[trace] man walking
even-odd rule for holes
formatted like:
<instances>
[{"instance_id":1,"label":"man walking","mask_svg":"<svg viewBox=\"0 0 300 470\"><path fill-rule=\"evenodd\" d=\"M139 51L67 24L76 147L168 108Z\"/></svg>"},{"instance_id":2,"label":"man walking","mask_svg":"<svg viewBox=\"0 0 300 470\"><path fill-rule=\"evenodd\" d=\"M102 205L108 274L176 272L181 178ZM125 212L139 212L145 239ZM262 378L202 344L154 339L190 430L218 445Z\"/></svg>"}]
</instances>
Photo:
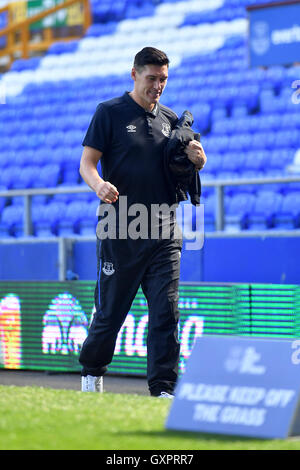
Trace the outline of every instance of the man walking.
<instances>
[{"instance_id":1,"label":"man walking","mask_svg":"<svg viewBox=\"0 0 300 470\"><path fill-rule=\"evenodd\" d=\"M95 192L103 204L114 208L117 223L120 219L122 203L125 198L128 209L127 228L133 219L134 210L137 206L146 208L148 212L146 227L141 228L141 237L124 236L124 227L121 222L116 224L113 237L105 236L103 226L97 236L98 278L95 291L95 301L96 311L87 336L82 348L79 360L82 365L82 391L101 391L103 386L103 376L113 357L117 336L140 286L147 300L149 313L147 344L147 377L150 395L161 397L172 397L177 378L179 355L178 328L179 313L178 308L178 294L181 242L175 235L176 221L172 211L166 216L159 215L153 220L153 208L163 204L171 206L174 197L168 184L164 164L164 151L172 130L178 120L177 115L170 109L160 104L159 101L168 79L169 60L165 53L152 47L146 47L136 54L131 74L134 84L133 90L99 105L93 117L83 143L84 148L81 160L80 173L84 180ZM185 149L187 156L197 169L202 168L207 159L200 143L193 139ZM160 231L167 225L170 234L167 238L162 236L151 237L154 222ZM103 179L98 173L97 164L101 161Z\"/></svg>"}]
</instances>

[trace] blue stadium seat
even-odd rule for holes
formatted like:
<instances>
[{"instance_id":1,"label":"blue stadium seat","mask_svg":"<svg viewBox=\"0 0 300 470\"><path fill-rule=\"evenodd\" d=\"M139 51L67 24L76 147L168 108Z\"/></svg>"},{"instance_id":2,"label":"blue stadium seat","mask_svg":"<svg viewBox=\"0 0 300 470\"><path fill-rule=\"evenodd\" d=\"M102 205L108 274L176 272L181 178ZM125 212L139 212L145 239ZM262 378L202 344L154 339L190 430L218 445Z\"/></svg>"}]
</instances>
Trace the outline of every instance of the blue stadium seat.
<instances>
[{"instance_id":1,"label":"blue stadium seat","mask_svg":"<svg viewBox=\"0 0 300 470\"><path fill-rule=\"evenodd\" d=\"M264 113L286 112L287 108L287 102L285 97L275 97L271 92L268 96L265 92L264 96L260 95L260 110Z\"/></svg>"},{"instance_id":2,"label":"blue stadium seat","mask_svg":"<svg viewBox=\"0 0 300 470\"><path fill-rule=\"evenodd\" d=\"M23 168L16 177L16 181L13 185L14 190L15 189L24 188L29 188L34 187L35 183L39 179L41 170L39 166L35 165L30 165Z\"/></svg>"},{"instance_id":3,"label":"blue stadium seat","mask_svg":"<svg viewBox=\"0 0 300 470\"><path fill-rule=\"evenodd\" d=\"M14 165L15 159L16 161L16 156L18 153L12 150L5 150L2 152L0 152L0 166L1 172L6 168L12 165ZM2 173L1 175L1 182L2 180Z\"/></svg>"},{"instance_id":4,"label":"blue stadium seat","mask_svg":"<svg viewBox=\"0 0 300 470\"><path fill-rule=\"evenodd\" d=\"M241 103L245 106L247 106L247 108L248 112L252 112L256 110L259 104L259 94L260 90L258 85L256 84L247 84L247 85L239 87L238 88L238 95L236 101L236 103Z\"/></svg>"},{"instance_id":5,"label":"blue stadium seat","mask_svg":"<svg viewBox=\"0 0 300 470\"><path fill-rule=\"evenodd\" d=\"M78 222L78 233L81 235L86 236L95 235L97 223L98 222L97 213L97 209L99 206L99 200L93 200L87 204L85 213L82 213L82 215Z\"/></svg>"},{"instance_id":6,"label":"blue stadium seat","mask_svg":"<svg viewBox=\"0 0 300 470\"><path fill-rule=\"evenodd\" d=\"M269 153L269 157L268 162L267 169L273 170L274 169L284 170L286 166L290 165L293 161L295 150L292 148L285 148L279 149L277 148L270 152Z\"/></svg>"},{"instance_id":7,"label":"blue stadium seat","mask_svg":"<svg viewBox=\"0 0 300 470\"><path fill-rule=\"evenodd\" d=\"M22 109L22 111L19 116L20 119L28 119L29 117L35 119L43 119L48 117L49 116L54 115L59 115L59 110L55 109L55 105L48 102L41 104L36 104L38 105L32 107L30 116L28 116L27 111L27 109Z\"/></svg>"},{"instance_id":8,"label":"blue stadium seat","mask_svg":"<svg viewBox=\"0 0 300 470\"><path fill-rule=\"evenodd\" d=\"M25 153L26 158L25 159L24 164L28 164L29 163L37 165L41 167L49 163L50 162L55 163L57 162L53 161L53 150L44 146L40 147L42 148L38 148L32 151L27 151L26 155Z\"/></svg>"},{"instance_id":9,"label":"blue stadium seat","mask_svg":"<svg viewBox=\"0 0 300 470\"><path fill-rule=\"evenodd\" d=\"M222 160L222 164L220 165L220 169L223 171L236 173L240 171L244 168L245 156L246 156L245 152L228 152L223 154Z\"/></svg>"},{"instance_id":10,"label":"blue stadium seat","mask_svg":"<svg viewBox=\"0 0 300 470\"><path fill-rule=\"evenodd\" d=\"M84 137L84 134L82 130L72 129L70 130L65 132L63 141L65 146L72 147L81 145L82 142Z\"/></svg>"},{"instance_id":11,"label":"blue stadium seat","mask_svg":"<svg viewBox=\"0 0 300 470\"><path fill-rule=\"evenodd\" d=\"M245 151L251 148L252 142L252 138L253 138L252 134L248 133L238 133L236 134L232 134L228 139L228 145L227 150L230 151Z\"/></svg>"},{"instance_id":12,"label":"blue stadium seat","mask_svg":"<svg viewBox=\"0 0 300 470\"><path fill-rule=\"evenodd\" d=\"M277 113L271 113L273 114L268 114L264 116L260 116L259 122L256 128L256 129L260 129L263 131L267 130L268 131L276 131L281 129L281 114Z\"/></svg>"},{"instance_id":13,"label":"blue stadium seat","mask_svg":"<svg viewBox=\"0 0 300 470\"><path fill-rule=\"evenodd\" d=\"M63 164L65 160L64 147L60 146L56 148L48 147L43 147L44 156L47 160L59 165L61 169L63 168Z\"/></svg>"},{"instance_id":14,"label":"blue stadium seat","mask_svg":"<svg viewBox=\"0 0 300 470\"><path fill-rule=\"evenodd\" d=\"M239 178L240 176L238 172L236 172L223 170L216 175L218 180L234 180ZM237 191L238 186L225 186L224 189L224 194L226 195L230 195Z\"/></svg>"},{"instance_id":15,"label":"blue stadium seat","mask_svg":"<svg viewBox=\"0 0 300 470\"><path fill-rule=\"evenodd\" d=\"M7 121L4 126L3 125L1 131L2 135L3 136L12 136L17 132L19 131L19 123L16 121Z\"/></svg>"},{"instance_id":16,"label":"blue stadium seat","mask_svg":"<svg viewBox=\"0 0 300 470\"><path fill-rule=\"evenodd\" d=\"M0 122L9 122L14 121L17 119L18 115L18 108L7 102L5 106L0 106Z\"/></svg>"},{"instance_id":17,"label":"blue stadium seat","mask_svg":"<svg viewBox=\"0 0 300 470\"><path fill-rule=\"evenodd\" d=\"M10 189L26 189L34 187L34 185L40 174L40 167L36 165L28 165L20 169L18 173L16 173L15 177ZM12 204L23 205L24 201L23 197L16 196L12 198Z\"/></svg>"},{"instance_id":18,"label":"blue stadium seat","mask_svg":"<svg viewBox=\"0 0 300 470\"><path fill-rule=\"evenodd\" d=\"M213 107L211 113L211 117L212 121L218 120L220 119L224 119L228 117L228 113L227 108L228 107L224 106L217 105Z\"/></svg>"},{"instance_id":19,"label":"blue stadium seat","mask_svg":"<svg viewBox=\"0 0 300 470\"><path fill-rule=\"evenodd\" d=\"M44 140L45 138L43 133L33 132L29 132L25 137L25 142L23 142L23 146L20 150L26 149L30 149L34 150L40 148L44 145Z\"/></svg>"},{"instance_id":20,"label":"blue stadium seat","mask_svg":"<svg viewBox=\"0 0 300 470\"><path fill-rule=\"evenodd\" d=\"M289 88L294 81L299 79L299 73L300 69L299 64L298 64L294 66L286 69L285 67L282 67L283 71L284 71L283 76L282 85L284 85ZM293 111L297 112L296 110Z\"/></svg>"},{"instance_id":21,"label":"blue stadium seat","mask_svg":"<svg viewBox=\"0 0 300 470\"><path fill-rule=\"evenodd\" d=\"M93 191L88 191L86 192L81 192L73 194L73 196L72 200L88 202L98 201L99 204L99 199ZM76 185L78 188L79 189L83 187L86 189L89 189L88 185L86 184L84 180L80 178L80 180L79 184Z\"/></svg>"},{"instance_id":22,"label":"blue stadium seat","mask_svg":"<svg viewBox=\"0 0 300 470\"><path fill-rule=\"evenodd\" d=\"M67 204L73 200L74 200L74 194L68 193L57 193L59 194L55 194L51 197L51 201L56 202L62 202L65 204ZM64 187L69 188L71 184L67 183L63 183L58 185L57 184L57 189L63 189Z\"/></svg>"},{"instance_id":23,"label":"blue stadium seat","mask_svg":"<svg viewBox=\"0 0 300 470\"><path fill-rule=\"evenodd\" d=\"M225 135L218 136L212 135L207 135L209 136L205 136L202 140L204 146L208 153L211 151L212 152L218 152L218 153L229 150L229 143L230 137L229 137Z\"/></svg>"},{"instance_id":24,"label":"blue stadium seat","mask_svg":"<svg viewBox=\"0 0 300 470\"><path fill-rule=\"evenodd\" d=\"M278 131L275 137L275 139L273 143L274 144L276 148L284 148L288 147L297 149L299 147L300 137L300 130L296 129L294 129L290 130Z\"/></svg>"},{"instance_id":25,"label":"blue stadium seat","mask_svg":"<svg viewBox=\"0 0 300 470\"><path fill-rule=\"evenodd\" d=\"M13 159L14 165L19 166L20 170L21 170L27 166L36 165L40 164L36 162L35 155L35 150L26 149L23 151L18 151L14 152L13 151L14 155Z\"/></svg>"},{"instance_id":26,"label":"blue stadium seat","mask_svg":"<svg viewBox=\"0 0 300 470\"><path fill-rule=\"evenodd\" d=\"M236 130L233 124L233 119L229 118L219 118L221 119L216 119L212 121L211 130L212 134L227 134L227 135L231 134Z\"/></svg>"},{"instance_id":27,"label":"blue stadium seat","mask_svg":"<svg viewBox=\"0 0 300 470\"><path fill-rule=\"evenodd\" d=\"M206 172L206 167L201 174L201 180L203 184L206 181L212 181L216 179L216 177L214 173L207 171ZM208 187L202 186L202 196L206 197L209 195L214 194L215 190L214 187Z\"/></svg>"},{"instance_id":28,"label":"blue stadium seat","mask_svg":"<svg viewBox=\"0 0 300 470\"><path fill-rule=\"evenodd\" d=\"M45 188L56 187L60 180L61 175L61 171L59 165L50 163L39 168L39 172L33 180L31 186L33 188L40 189ZM38 204L46 204L49 199L49 195L35 195L32 199L34 203Z\"/></svg>"},{"instance_id":29,"label":"blue stadium seat","mask_svg":"<svg viewBox=\"0 0 300 470\"><path fill-rule=\"evenodd\" d=\"M4 208L2 212L2 216L0 222L0 233L2 238L11 236L18 237L24 236L23 224L23 220L24 210L22 206L18 205L12 205Z\"/></svg>"},{"instance_id":30,"label":"blue stadium seat","mask_svg":"<svg viewBox=\"0 0 300 470\"><path fill-rule=\"evenodd\" d=\"M39 217L35 217L33 223L33 227L35 235L39 237L52 237L57 235L57 225L60 220L64 217L66 211L67 205L62 202L57 202L53 201L48 204L44 205L44 210L39 213Z\"/></svg>"},{"instance_id":31,"label":"blue stadium seat","mask_svg":"<svg viewBox=\"0 0 300 470\"><path fill-rule=\"evenodd\" d=\"M25 70L32 70L36 69L39 65L41 58L39 57L30 57L32 58L24 59L19 59L14 61L10 69L12 71L19 72Z\"/></svg>"},{"instance_id":32,"label":"blue stadium seat","mask_svg":"<svg viewBox=\"0 0 300 470\"><path fill-rule=\"evenodd\" d=\"M46 204L42 203L33 203L32 206L31 219L32 217L32 225L35 236L40 236L38 237L46 236L44 237L53 236L53 234L48 232L47 228L43 233L43 228L38 224L42 225L45 218L45 214ZM38 226L38 231L37 229Z\"/></svg>"},{"instance_id":33,"label":"blue stadium seat","mask_svg":"<svg viewBox=\"0 0 300 470\"><path fill-rule=\"evenodd\" d=\"M281 116L280 124L281 122L281 127L284 129L300 129L300 113L286 113Z\"/></svg>"},{"instance_id":34,"label":"blue stadium seat","mask_svg":"<svg viewBox=\"0 0 300 470\"><path fill-rule=\"evenodd\" d=\"M7 202L7 198L5 197L0 197L0 214L1 212L5 206ZM3 185L0 185L0 192L2 191L6 191L7 189L7 187Z\"/></svg>"},{"instance_id":35,"label":"blue stadium seat","mask_svg":"<svg viewBox=\"0 0 300 470\"><path fill-rule=\"evenodd\" d=\"M267 190L271 190L275 192L282 193L285 189L287 185L284 183L269 183L261 185L260 184L260 189ZM283 171L282 169L269 169L267 168L264 172L264 177L269 178L273 178L280 177L284 176Z\"/></svg>"},{"instance_id":36,"label":"blue stadium seat","mask_svg":"<svg viewBox=\"0 0 300 470\"><path fill-rule=\"evenodd\" d=\"M78 145L73 147L66 147L64 151L64 159L61 164L62 168L62 181L71 185L76 185L79 181L79 171L80 161L82 150Z\"/></svg>"},{"instance_id":37,"label":"blue stadium seat","mask_svg":"<svg viewBox=\"0 0 300 470\"><path fill-rule=\"evenodd\" d=\"M283 195L282 203L279 211L274 215L272 224L274 229L278 230L283 229L293 229L300 228L300 192L291 192L284 196Z\"/></svg>"},{"instance_id":38,"label":"blue stadium seat","mask_svg":"<svg viewBox=\"0 0 300 470\"><path fill-rule=\"evenodd\" d=\"M209 154L209 157L205 166L205 171L204 169L201 173L201 177L202 176L206 174L206 172L215 174L216 173L222 170L225 157L226 154L222 155L221 153L213 153L213 152Z\"/></svg>"},{"instance_id":39,"label":"blue stadium seat","mask_svg":"<svg viewBox=\"0 0 300 470\"><path fill-rule=\"evenodd\" d=\"M240 117L244 117L248 115L248 108L246 103L244 104L240 103L242 104L234 104L231 108L231 116L234 118Z\"/></svg>"},{"instance_id":40,"label":"blue stadium seat","mask_svg":"<svg viewBox=\"0 0 300 470\"><path fill-rule=\"evenodd\" d=\"M50 163L41 167L39 177L35 183L34 181L33 187L37 188L38 187L56 187L58 184L60 180L61 174L61 170L59 165L57 164L52 164Z\"/></svg>"},{"instance_id":41,"label":"blue stadium seat","mask_svg":"<svg viewBox=\"0 0 300 470\"><path fill-rule=\"evenodd\" d=\"M61 146L63 146L62 145L64 141L64 132L60 131L51 131L44 135L44 140L43 144L45 147L49 147L53 149L55 149Z\"/></svg>"},{"instance_id":42,"label":"blue stadium seat","mask_svg":"<svg viewBox=\"0 0 300 470\"><path fill-rule=\"evenodd\" d=\"M148 16L152 16L154 13L154 4L150 3L140 3L140 4L135 5L127 4L129 5L126 10L125 13L125 17L128 19L136 19L142 17Z\"/></svg>"},{"instance_id":43,"label":"blue stadium seat","mask_svg":"<svg viewBox=\"0 0 300 470\"><path fill-rule=\"evenodd\" d=\"M194 123L193 127L196 131L201 133L206 131L209 129L211 120L211 107L209 104L205 103L201 103L197 104L193 104L188 107L191 113L193 114L194 118Z\"/></svg>"},{"instance_id":44,"label":"blue stadium seat","mask_svg":"<svg viewBox=\"0 0 300 470\"><path fill-rule=\"evenodd\" d=\"M255 179L264 177L265 175L263 171L249 170L243 170L240 174L240 178L245 179ZM239 186L239 192L245 192L250 194L254 194L263 187L261 185L253 184L247 184Z\"/></svg>"},{"instance_id":45,"label":"blue stadium seat","mask_svg":"<svg viewBox=\"0 0 300 470\"><path fill-rule=\"evenodd\" d=\"M215 16L215 12L212 12L208 10L209 11L199 12L195 12L186 15L182 24L181 23L181 27L186 26L194 26L203 23L210 22L216 20L216 17L213 17L214 14Z\"/></svg>"},{"instance_id":46,"label":"blue stadium seat","mask_svg":"<svg viewBox=\"0 0 300 470\"><path fill-rule=\"evenodd\" d=\"M72 119L73 127L77 130L81 131L81 136L83 137L87 129L91 119L91 117L90 113L86 113L78 116L73 116ZM83 140L82 137L81 140Z\"/></svg>"},{"instance_id":47,"label":"blue stadium seat","mask_svg":"<svg viewBox=\"0 0 300 470\"><path fill-rule=\"evenodd\" d=\"M57 235L62 236L73 235L74 233L78 233L79 228L78 227L79 222L83 215L87 213L89 209L89 204L83 201L74 201L69 203L66 207L66 211L63 217L58 221L57 226Z\"/></svg>"},{"instance_id":48,"label":"blue stadium seat","mask_svg":"<svg viewBox=\"0 0 300 470\"><path fill-rule=\"evenodd\" d=\"M216 202L216 198L214 194L212 194L205 197L203 197L201 201L204 205L204 228L205 232L208 232L215 231L215 222Z\"/></svg>"},{"instance_id":49,"label":"blue stadium seat","mask_svg":"<svg viewBox=\"0 0 300 470\"><path fill-rule=\"evenodd\" d=\"M105 23L95 23L91 25L87 31L86 36L87 37L97 37L114 33L117 28L117 22L113 21Z\"/></svg>"},{"instance_id":50,"label":"blue stadium seat","mask_svg":"<svg viewBox=\"0 0 300 470\"><path fill-rule=\"evenodd\" d=\"M272 227L272 218L279 209L282 202L282 195L278 193L269 190L269 191L262 190L257 193L254 204L251 210L246 216L245 225L248 230L266 230Z\"/></svg>"},{"instance_id":51,"label":"blue stadium seat","mask_svg":"<svg viewBox=\"0 0 300 470\"><path fill-rule=\"evenodd\" d=\"M26 135L34 131L38 123L38 120L36 119L32 119L31 117L27 117L29 118L21 119L17 120L16 122L17 122L19 127L18 130L18 135Z\"/></svg>"},{"instance_id":52,"label":"blue stadium seat","mask_svg":"<svg viewBox=\"0 0 300 470\"><path fill-rule=\"evenodd\" d=\"M112 22L121 20L124 16L126 11L126 2L119 0L117 2L93 1L91 5L92 14L94 23L98 23L105 24Z\"/></svg>"},{"instance_id":53,"label":"blue stadium seat","mask_svg":"<svg viewBox=\"0 0 300 470\"><path fill-rule=\"evenodd\" d=\"M284 82L285 72L285 68L281 66L272 66L274 67L269 67L265 72L265 79L266 83L271 83L275 92L278 92Z\"/></svg>"},{"instance_id":54,"label":"blue stadium seat","mask_svg":"<svg viewBox=\"0 0 300 470\"><path fill-rule=\"evenodd\" d=\"M254 205L255 200L255 196L250 194L236 194L230 197L225 197L225 202L224 227L225 231L238 231L246 228L246 218L252 209Z\"/></svg>"},{"instance_id":55,"label":"blue stadium seat","mask_svg":"<svg viewBox=\"0 0 300 470\"><path fill-rule=\"evenodd\" d=\"M245 152L245 158L244 162L243 171L253 170L258 171L263 171L269 163L268 161L270 157L270 153L267 151L263 150L259 150L257 151L251 151Z\"/></svg>"},{"instance_id":56,"label":"blue stadium seat","mask_svg":"<svg viewBox=\"0 0 300 470\"><path fill-rule=\"evenodd\" d=\"M47 54L56 54L54 55L65 53L71 53L75 51L77 49L79 40L72 40L72 41L65 42L67 41L57 42L53 43L49 48L47 52Z\"/></svg>"},{"instance_id":57,"label":"blue stadium seat","mask_svg":"<svg viewBox=\"0 0 300 470\"><path fill-rule=\"evenodd\" d=\"M273 149L274 147L274 143L276 138L277 132L269 131L264 131L260 132L259 130L252 134L251 142L249 147L253 150L264 150Z\"/></svg>"},{"instance_id":58,"label":"blue stadium seat","mask_svg":"<svg viewBox=\"0 0 300 470\"><path fill-rule=\"evenodd\" d=\"M21 169L17 166L12 165L14 166L9 166L4 169L3 170L1 174L1 183L9 189L12 189L14 185L14 182L17 174L18 175L20 170Z\"/></svg>"},{"instance_id":59,"label":"blue stadium seat","mask_svg":"<svg viewBox=\"0 0 300 470\"><path fill-rule=\"evenodd\" d=\"M7 151L12 151L19 147L15 144L18 144L19 140L18 138L12 140L10 136L2 136L0 140L0 153L2 154Z\"/></svg>"}]
</instances>

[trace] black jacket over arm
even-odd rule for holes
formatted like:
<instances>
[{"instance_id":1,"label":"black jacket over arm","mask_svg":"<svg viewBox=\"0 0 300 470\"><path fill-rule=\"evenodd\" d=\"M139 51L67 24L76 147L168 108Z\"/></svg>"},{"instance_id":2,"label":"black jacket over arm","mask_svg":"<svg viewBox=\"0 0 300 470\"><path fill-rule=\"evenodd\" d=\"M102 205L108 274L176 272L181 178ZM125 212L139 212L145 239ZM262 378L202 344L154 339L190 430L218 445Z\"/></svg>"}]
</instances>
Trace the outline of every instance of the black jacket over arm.
<instances>
[{"instance_id":1,"label":"black jacket over arm","mask_svg":"<svg viewBox=\"0 0 300 470\"><path fill-rule=\"evenodd\" d=\"M173 202L179 202L188 199L188 193L193 205L200 205L201 187L201 183L199 173L196 169L194 164L189 160L184 150L190 141L195 140L200 141L200 134L195 133L191 128L193 121L193 116L189 111L185 111L178 121L172 132L166 147L165 156L165 169L169 184L173 188L174 200Z\"/></svg>"}]
</instances>

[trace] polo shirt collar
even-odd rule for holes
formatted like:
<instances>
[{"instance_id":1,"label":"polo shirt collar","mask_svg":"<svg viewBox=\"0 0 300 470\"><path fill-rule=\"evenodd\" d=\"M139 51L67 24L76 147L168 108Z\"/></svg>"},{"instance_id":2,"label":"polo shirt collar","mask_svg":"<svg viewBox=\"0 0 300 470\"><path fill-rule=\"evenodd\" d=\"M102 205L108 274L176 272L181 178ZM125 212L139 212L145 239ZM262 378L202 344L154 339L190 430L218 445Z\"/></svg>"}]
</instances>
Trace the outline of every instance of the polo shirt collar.
<instances>
[{"instance_id":1,"label":"polo shirt collar","mask_svg":"<svg viewBox=\"0 0 300 470\"><path fill-rule=\"evenodd\" d=\"M154 118L158 115L159 111L159 105L160 104L156 103L152 111L147 111L134 100L132 98L129 94L129 92L125 92L123 96L127 103L134 107L141 112L146 113L144 114L149 115Z\"/></svg>"}]
</instances>

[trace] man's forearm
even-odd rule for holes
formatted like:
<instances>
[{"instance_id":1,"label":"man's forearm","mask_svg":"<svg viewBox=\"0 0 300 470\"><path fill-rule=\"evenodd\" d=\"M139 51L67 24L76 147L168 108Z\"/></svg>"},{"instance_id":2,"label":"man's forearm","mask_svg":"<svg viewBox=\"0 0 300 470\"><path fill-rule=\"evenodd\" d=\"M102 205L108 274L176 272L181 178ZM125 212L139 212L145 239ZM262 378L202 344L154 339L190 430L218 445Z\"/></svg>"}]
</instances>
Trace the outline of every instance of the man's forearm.
<instances>
[{"instance_id":1,"label":"man's forearm","mask_svg":"<svg viewBox=\"0 0 300 470\"><path fill-rule=\"evenodd\" d=\"M83 163L80 167L80 174L84 180L88 185L96 194L101 200L107 203L111 203L117 200L119 194L116 187L109 182L103 180L98 173L97 168L90 164Z\"/></svg>"},{"instance_id":2,"label":"man's forearm","mask_svg":"<svg viewBox=\"0 0 300 470\"><path fill-rule=\"evenodd\" d=\"M90 188L97 193L98 188L100 184L104 182L104 181L100 176L96 167L86 163L81 163L80 168L80 174L83 179Z\"/></svg>"}]
</instances>

